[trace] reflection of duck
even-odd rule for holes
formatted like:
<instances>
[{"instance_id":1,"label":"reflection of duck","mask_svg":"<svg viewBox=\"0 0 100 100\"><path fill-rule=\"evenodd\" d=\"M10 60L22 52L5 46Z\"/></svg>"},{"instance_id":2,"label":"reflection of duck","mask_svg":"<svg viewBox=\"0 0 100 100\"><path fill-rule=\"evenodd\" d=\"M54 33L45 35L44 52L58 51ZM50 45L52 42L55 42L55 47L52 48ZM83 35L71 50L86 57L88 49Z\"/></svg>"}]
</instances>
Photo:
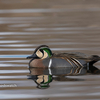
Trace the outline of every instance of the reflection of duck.
<instances>
[{"instance_id":1,"label":"reflection of duck","mask_svg":"<svg viewBox=\"0 0 100 100\"><path fill-rule=\"evenodd\" d=\"M47 70L49 71L44 73L47 74L49 73L50 75L54 74L56 75L60 75L62 74L63 76L68 75L77 75L84 74L88 71L92 73L95 73L99 71L96 67L93 66L93 64L99 60L100 60L100 57L96 55L88 56L87 56L82 53L65 53L53 54L51 50L50 50L48 46L44 45L40 45L42 46L37 47L34 52L33 55L27 57L27 58L31 58L31 61L29 63L29 68L34 67L38 68L42 68L43 70L45 69L49 69Z\"/></svg>"},{"instance_id":2,"label":"reflection of duck","mask_svg":"<svg viewBox=\"0 0 100 100\"><path fill-rule=\"evenodd\" d=\"M30 79L34 80L37 85L37 88L41 89L45 89L49 87L49 83L52 82L53 78L52 79L52 75L34 75L32 74L28 76L28 79Z\"/></svg>"},{"instance_id":3,"label":"reflection of duck","mask_svg":"<svg viewBox=\"0 0 100 100\"><path fill-rule=\"evenodd\" d=\"M38 86L37 87L42 89L47 88L49 87L49 83L52 82L53 79L60 81L77 81L81 79L67 79L64 77L62 76L71 75L79 75L86 74L88 72L95 74L100 74L100 70L92 65L99 60L100 60L100 57L96 55L91 56L87 56L81 53L65 53L53 54L49 48L49 47L45 45L40 45L42 46L37 47L33 54L33 55L27 57L27 58L31 58L31 59L29 63L29 67L31 78L32 79L35 81ZM57 78L52 78L53 75L58 76Z\"/></svg>"}]
</instances>

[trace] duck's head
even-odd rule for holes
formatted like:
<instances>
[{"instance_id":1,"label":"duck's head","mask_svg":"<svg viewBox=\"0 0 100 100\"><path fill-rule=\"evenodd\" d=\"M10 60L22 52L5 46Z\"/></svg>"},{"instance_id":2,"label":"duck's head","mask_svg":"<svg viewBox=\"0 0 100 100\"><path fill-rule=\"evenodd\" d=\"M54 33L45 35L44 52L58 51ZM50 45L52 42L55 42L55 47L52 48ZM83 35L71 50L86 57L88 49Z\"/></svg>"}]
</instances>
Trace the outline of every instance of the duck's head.
<instances>
[{"instance_id":1,"label":"duck's head","mask_svg":"<svg viewBox=\"0 0 100 100\"><path fill-rule=\"evenodd\" d=\"M28 78L29 79L35 80L33 81L37 84L37 88L42 89L46 89L50 87L49 82L50 84L53 80L53 76L51 75L29 75Z\"/></svg>"},{"instance_id":2,"label":"duck's head","mask_svg":"<svg viewBox=\"0 0 100 100\"><path fill-rule=\"evenodd\" d=\"M44 59L52 56L52 52L51 51L47 45L42 45L38 47L37 47L32 55L27 57L27 59Z\"/></svg>"}]
</instances>

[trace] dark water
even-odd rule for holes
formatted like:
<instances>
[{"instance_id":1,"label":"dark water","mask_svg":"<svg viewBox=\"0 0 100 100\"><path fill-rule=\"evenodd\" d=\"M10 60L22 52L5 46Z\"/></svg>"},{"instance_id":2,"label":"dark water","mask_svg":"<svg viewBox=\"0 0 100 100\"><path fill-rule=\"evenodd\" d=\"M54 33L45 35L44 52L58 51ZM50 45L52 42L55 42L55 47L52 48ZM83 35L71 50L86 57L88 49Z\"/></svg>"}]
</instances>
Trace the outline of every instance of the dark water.
<instances>
[{"instance_id":1,"label":"dark water","mask_svg":"<svg viewBox=\"0 0 100 100\"><path fill-rule=\"evenodd\" d=\"M50 88L46 89L37 89L35 83L31 80L27 79L27 75L29 74L28 64L29 60L26 59L27 56L33 53L34 49L38 46L42 44L49 45L53 52L82 52L86 54L96 54L100 56L100 1L98 0L43 0L0 0L0 100L9 100L13 99L14 100L47 100L100 100L100 75L92 75L72 76L68 76L68 78L77 79L81 79L81 81L72 80L60 81L55 80L50 84ZM100 61L94 65L100 68Z\"/></svg>"}]
</instances>

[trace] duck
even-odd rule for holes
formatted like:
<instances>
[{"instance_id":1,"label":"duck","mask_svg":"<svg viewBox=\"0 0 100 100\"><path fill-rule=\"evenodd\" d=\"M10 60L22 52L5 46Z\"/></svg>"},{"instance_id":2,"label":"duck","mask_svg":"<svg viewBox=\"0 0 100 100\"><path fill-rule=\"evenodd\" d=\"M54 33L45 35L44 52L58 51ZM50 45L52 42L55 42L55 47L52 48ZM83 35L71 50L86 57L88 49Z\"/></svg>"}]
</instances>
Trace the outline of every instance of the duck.
<instances>
[{"instance_id":1,"label":"duck","mask_svg":"<svg viewBox=\"0 0 100 100\"><path fill-rule=\"evenodd\" d=\"M94 62L95 63L100 60L100 57L97 55L91 55L91 56L83 54L84 53L76 52L69 52L53 53L49 47L50 46L45 45L41 45L37 47L32 55L27 57L27 59L32 59L29 62L29 69L34 68L42 69L42 73L40 73L36 71L35 72L35 76L37 72L37 75L43 75L41 74L50 75L60 75L64 76L71 75L77 75L84 74L88 72L90 72L94 74L97 73L97 74L100 73L100 70L94 66Z\"/></svg>"}]
</instances>

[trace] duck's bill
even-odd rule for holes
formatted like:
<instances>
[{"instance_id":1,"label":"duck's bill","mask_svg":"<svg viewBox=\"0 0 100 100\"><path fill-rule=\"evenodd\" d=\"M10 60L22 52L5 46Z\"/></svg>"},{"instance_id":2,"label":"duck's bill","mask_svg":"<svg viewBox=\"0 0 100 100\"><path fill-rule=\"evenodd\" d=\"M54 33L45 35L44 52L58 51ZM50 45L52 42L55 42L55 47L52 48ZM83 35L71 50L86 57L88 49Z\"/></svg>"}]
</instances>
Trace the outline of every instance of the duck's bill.
<instances>
[{"instance_id":1,"label":"duck's bill","mask_svg":"<svg viewBox=\"0 0 100 100\"><path fill-rule=\"evenodd\" d=\"M35 54L32 55L27 57L27 59L33 59L31 58L35 59L38 59L38 56Z\"/></svg>"}]
</instances>

